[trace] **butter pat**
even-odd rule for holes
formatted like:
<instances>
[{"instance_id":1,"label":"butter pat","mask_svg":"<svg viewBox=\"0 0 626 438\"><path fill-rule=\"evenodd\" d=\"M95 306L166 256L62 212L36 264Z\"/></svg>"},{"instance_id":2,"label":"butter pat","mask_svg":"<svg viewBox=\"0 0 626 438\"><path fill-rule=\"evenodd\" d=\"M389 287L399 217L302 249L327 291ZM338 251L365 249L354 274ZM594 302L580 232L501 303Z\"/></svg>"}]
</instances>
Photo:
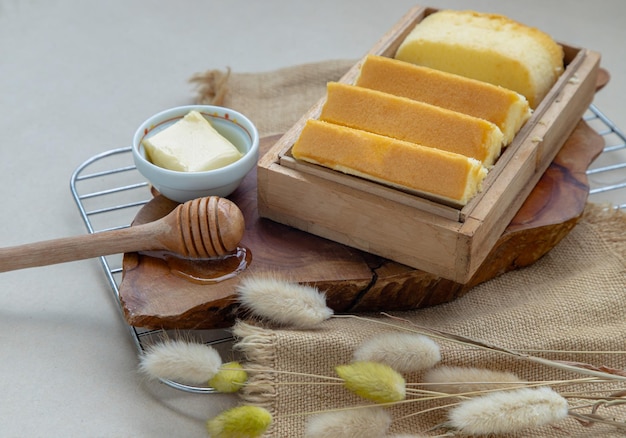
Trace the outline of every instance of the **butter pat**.
<instances>
[{"instance_id":1,"label":"butter pat","mask_svg":"<svg viewBox=\"0 0 626 438\"><path fill-rule=\"evenodd\" d=\"M211 170L223 167L236 161L243 155L234 145L220 134L198 111L192 110L180 120L168 127L142 140L148 159L155 165L170 170L188 172L197 172Z\"/></svg>"}]
</instances>

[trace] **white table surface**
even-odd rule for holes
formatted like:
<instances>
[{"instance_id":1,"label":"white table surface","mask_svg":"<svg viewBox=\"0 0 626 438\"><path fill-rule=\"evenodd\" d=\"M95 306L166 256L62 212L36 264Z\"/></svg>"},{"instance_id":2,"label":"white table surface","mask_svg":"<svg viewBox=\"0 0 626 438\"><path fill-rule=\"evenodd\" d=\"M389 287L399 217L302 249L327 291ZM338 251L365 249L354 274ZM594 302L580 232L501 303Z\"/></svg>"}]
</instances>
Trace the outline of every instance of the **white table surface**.
<instances>
[{"instance_id":1,"label":"white table surface","mask_svg":"<svg viewBox=\"0 0 626 438\"><path fill-rule=\"evenodd\" d=\"M69 190L69 178L75 168L91 156L110 149L129 145L134 130L146 117L165 108L193 102L194 92L187 80L192 74L214 68L230 67L237 72L259 72L300 63L339 58L355 59L368 50L415 2L408 0L377 1L366 0L298 2L289 0L175 1L122 0L94 1L48 0L0 0L0 185L1 209L0 246L6 246L85 233L85 228ZM0 437L205 437L204 420L235 402L232 396L187 394L144 379L136 373L137 354L112 298L100 264L95 259L0 274ZM602 65L613 74L609 86L597 95L595 104L620 127L626 127L626 111L623 104L626 86L626 64L624 57L626 3L622 1L567 2L552 0L501 1L496 0L452 1L431 1L425 5L498 12L547 31L560 41L602 52Z\"/></svg>"}]
</instances>

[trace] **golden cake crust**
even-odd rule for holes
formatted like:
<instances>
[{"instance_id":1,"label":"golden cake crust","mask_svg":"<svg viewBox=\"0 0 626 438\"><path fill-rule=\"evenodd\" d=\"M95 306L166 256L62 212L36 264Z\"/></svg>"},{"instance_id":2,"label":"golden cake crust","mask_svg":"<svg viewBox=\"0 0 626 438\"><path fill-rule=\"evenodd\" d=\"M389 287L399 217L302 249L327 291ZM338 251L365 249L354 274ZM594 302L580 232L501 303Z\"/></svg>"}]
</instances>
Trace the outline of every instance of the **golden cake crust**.
<instances>
[{"instance_id":1,"label":"golden cake crust","mask_svg":"<svg viewBox=\"0 0 626 438\"><path fill-rule=\"evenodd\" d=\"M546 33L538 29L522 24L502 15L481 13L473 11L464 11L442 10L429 15L416 26L401 44L396 53L395 58L502 86L518 92L526 97L533 109L537 106L563 71L563 49Z\"/></svg>"},{"instance_id":2,"label":"golden cake crust","mask_svg":"<svg viewBox=\"0 0 626 438\"><path fill-rule=\"evenodd\" d=\"M396 187L407 189L431 196L436 199L457 205L464 205L479 191L487 171L479 161L457 154L411 143L361 130L309 118L292 149L292 155L297 159L317 164L352 175L358 176Z\"/></svg>"},{"instance_id":3,"label":"golden cake crust","mask_svg":"<svg viewBox=\"0 0 626 438\"><path fill-rule=\"evenodd\" d=\"M327 98L320 115L321 120L371 132L426 146L457 153L479 160L486 166L491 166L500 153L503 141L503 134L497 126L488 121L425 103L362 87L334 82L327 85Z\"/></svg>"},{"instance_id":4,"label":"golden cake crust","mask_svg":"<svg viewBox=\"0 0 626 438\"><path fill-rule=\"evenodd\" d=\"M386 57L372 55L368 55L362 63L355 85L376 90L419 101L490 121L500 128L504 135L504 144L508 145L522 126L531 116L530 106L523 96L513 91L484 82Z\"/></svg>"}]
</instances>

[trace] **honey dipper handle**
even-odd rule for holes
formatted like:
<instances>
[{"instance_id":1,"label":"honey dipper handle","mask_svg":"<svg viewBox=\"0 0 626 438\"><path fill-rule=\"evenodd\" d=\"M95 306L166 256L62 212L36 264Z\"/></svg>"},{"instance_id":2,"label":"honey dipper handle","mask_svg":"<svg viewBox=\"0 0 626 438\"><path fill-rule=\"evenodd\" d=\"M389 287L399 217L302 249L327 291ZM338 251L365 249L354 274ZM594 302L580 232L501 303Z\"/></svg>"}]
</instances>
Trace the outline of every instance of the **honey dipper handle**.
<instances>
[{"instance_id":1,"label":"honey dipper handle","mask_svg":"<svg viewBox=\"0 0 626 438\"><path fill-rule=\"evenodd\" d=\"M4 248L0 248L0 272L54 264L131 251L165 249L160 242L160 237L171 232L171 226L164 221L155 221L155 222L127 228L77 236L73 237L68 237Z\"/></svg>"}]
</instances>

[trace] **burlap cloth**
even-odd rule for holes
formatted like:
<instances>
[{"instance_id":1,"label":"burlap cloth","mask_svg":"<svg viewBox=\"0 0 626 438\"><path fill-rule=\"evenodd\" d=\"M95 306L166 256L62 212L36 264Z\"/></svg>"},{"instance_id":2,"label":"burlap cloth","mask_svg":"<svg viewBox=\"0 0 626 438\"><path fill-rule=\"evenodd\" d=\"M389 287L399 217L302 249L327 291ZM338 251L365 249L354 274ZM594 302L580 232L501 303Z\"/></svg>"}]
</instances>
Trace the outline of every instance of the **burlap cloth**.
<instances>
[{"instance_id":1,"label":"burlap cloth","mask_svg":"<svg viewBox=\"0 0 626 438\"><path fill-rule=\"evenodd\" d=\"M562 242L533 266L506 274L480 285L456 301L431 308L393 314L420 324L517 350L566 350L570 353L533 353L553 359L569 360L626 369L626 214L605 206L589 204L582 220ZM339 79L353 62L348 60L305 65L259 74L247 74L213 71L194 77L201 102L225 105L239 110L250 116L264 135L283 132L323 95L327 81ZM331 319L315 330L295 330L274 328L252 321L240 321L234 328L238 349L242 351L250 367L262 370L283 370L334 376L333 366L351 361L353 351L361 342L374 334L390 329L368 322L351 319ZM363 403L341 387L283 384L304 378L265 372L251 373L250 386L242 394L243 402L264 406L274 414L274 421L266 437L301 437L306 416L294 414ZM520 378L534 381L571 378L581 376L495 353L482 351L440 341L442 351L442 364L470 366L515 372ZM599 423L587 428L569 417L555 425L524 433L515 436L574 437L597 437L624 436L625 432ZM436 410L392 423L392 433L424 432L445 420L445 410ZM395 418L430 407L427 403L420 402L389 410ZM626 417L626 407L612 412L603 407L598 413L607 416L614 414L623 421ZM599 385L579 385L558 390L587 391L604 388ZM572 352L621 351L622 354ZM419 381L419 375L407 376L407 381ZM390 322L385 316L372 315ZM428 432L435 436L440 430Z\"/></svg>"}]
</instances>

